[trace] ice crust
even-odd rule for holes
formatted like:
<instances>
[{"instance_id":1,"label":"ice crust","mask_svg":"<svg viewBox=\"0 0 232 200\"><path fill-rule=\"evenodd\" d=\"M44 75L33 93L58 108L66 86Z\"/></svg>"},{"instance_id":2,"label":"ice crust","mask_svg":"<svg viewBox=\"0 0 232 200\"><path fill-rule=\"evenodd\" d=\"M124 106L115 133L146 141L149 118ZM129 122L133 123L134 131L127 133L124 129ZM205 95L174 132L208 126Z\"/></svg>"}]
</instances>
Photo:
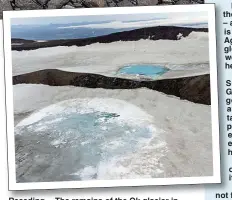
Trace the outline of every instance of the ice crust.
<instances>
[{"instance_id":1,"label":"ice crust","mask_svg":"<svg viewBox=\"0 0 232 200\"><path fill-rule=\"evenodd\" d=\"M77 72L95 73L110 76L118 76L117 71L125 65L136 64L155 64L162 65L171 69L171 70L159 78L166 78L184 76L189 76L209 73L209 64L208 33L196 32L192 32L189 36L176 41L170 40L158 40L154 41L150 40L128 41L121 41L104 44L97 43L81 47L74 46L68 47L62 47L62 46L26 51L12 51L13 65L13 75L17 75L44 69L58 69L66 71Z\"/></svg>"}]
</instances>

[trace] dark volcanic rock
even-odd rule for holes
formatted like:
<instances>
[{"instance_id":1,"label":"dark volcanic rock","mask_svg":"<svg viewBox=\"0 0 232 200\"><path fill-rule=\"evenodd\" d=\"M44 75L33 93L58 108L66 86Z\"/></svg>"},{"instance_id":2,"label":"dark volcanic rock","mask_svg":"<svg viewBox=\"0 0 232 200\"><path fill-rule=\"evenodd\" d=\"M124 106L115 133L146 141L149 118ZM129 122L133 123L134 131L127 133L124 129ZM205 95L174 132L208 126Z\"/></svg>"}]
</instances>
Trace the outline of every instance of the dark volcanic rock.
<instances>
[{"instance_id":1,"label":"dark volcanic rock","mask_svg":"<svg viewBox=\"0 0 232 200\"><path fill-rule=\"evenodd\" d=\"M33 40L28 40L17 38L12 38L11 41L12 44L16 43L20 43L25 44L37 42Z\"/></svg>"},{"instance_id":2,"label":"dark volcanic rock","mask_svg":"<svg viewBox=\"0 0 232 200\"><path fill-rule=\"evenodd\" d=\"M54 69L46 69L48 70L43 70L16 76L13 77L13 84L31 83L32 84L43 84L53 86L64 86L70 85L82 87L93 88L118 89L132 89L144 87L164 93L169 95L173 95L192 102L203 104L210 105L210 76L209 74L197 76L178 78L161 80L151 81L138 81L134 80L111 77L107 77L102 75L85 73L79 73L67 72Z\"/></svg>"},{"instance_id":3,"label":"dark volcanic rock","mask_svg":"<svg viewBox=\"0 0 232 200\"><path fill-rule=\"evenodd\" d=\"M13 45L12 43L12 50L18 50L16 51L27 50L31 50L41 48L60 46L71 46L75 45L78 46L82 46L89 45L95 43L109 43L119 41L137 41L141 39L160 40L160 39L171 40L176 40L178 39L177 35L181 33L184 37L188 36L192 31L202 32L206 32L209 30L206 28L189 28L185 27L165 26L159 26L155 27L143 28L139 29L115 33L103 36L89 38L83 39L73 39L53 40L45 42L26 42L26 41L21 45ZM13 39L11 40L15 40L17 39Z\"/></svg>"}]
</instances>

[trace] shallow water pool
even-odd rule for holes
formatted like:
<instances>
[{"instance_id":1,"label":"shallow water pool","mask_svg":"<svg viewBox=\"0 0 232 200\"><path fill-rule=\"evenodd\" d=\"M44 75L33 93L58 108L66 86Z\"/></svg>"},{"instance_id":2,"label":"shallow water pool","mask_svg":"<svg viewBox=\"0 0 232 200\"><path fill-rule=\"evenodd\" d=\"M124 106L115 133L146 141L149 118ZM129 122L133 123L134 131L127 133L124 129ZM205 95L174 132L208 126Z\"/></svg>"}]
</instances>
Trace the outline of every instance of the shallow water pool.
<instances>
[{"instance_id":1,"label":"shallow water pool","mask_svg":"<svg viewBox=\"0 0 232 200\"><path fill-rule=\"evenodd\" d=\"M142 76L152 78L154 78L163 74L170 70L169 69L165 67L160 65L142 64L139 64L135 65L127 65L119 69L118 73L120 74L133 75L138 76Z\"/></svg>"}]
</instances>

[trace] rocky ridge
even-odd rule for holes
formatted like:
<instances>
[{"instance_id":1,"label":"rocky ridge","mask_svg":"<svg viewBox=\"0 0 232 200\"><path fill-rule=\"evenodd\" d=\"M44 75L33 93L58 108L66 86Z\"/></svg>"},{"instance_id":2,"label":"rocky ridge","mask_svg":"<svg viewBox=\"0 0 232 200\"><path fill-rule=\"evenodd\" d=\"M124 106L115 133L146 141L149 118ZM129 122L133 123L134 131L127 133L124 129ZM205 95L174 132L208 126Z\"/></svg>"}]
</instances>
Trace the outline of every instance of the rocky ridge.
<instances>
[{"instance_id":1,"label":"rocky ridge","mask_svg":"<svg viewBox=\"0 0 232 200\"><path fill-rule=\"evenodd\" d=\"M158 91L169 95L173 95L186 100L196 103L210 105L210 74L188 77L178 78L161 80L149 81L140 81L128 79L124 79L115 77L109 77L97 74L67 72L55 69L45 69L47 70L42 70L25 74L19 75L13 77L13 84L43 84L53 86L64 86L71 85L81 87L93 88L116 89L130 89L141 88L143 87Z\"/></svg>"}]
</instances>

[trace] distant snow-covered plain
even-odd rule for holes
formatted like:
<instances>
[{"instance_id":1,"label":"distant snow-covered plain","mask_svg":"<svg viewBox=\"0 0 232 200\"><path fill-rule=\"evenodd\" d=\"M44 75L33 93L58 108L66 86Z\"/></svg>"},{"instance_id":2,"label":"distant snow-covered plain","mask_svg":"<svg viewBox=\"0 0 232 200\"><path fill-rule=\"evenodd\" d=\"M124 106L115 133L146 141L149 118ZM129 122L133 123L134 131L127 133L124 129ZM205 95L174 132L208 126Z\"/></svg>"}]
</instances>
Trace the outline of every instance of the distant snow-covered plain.
<instances>
[{"instance_id":1,"label":"distant snow-covered plain","mask_svg":"<svg viewBox=\"0 0 232 200\"><path fill-rule=\"evenodd\" d=\"M14 111L16 146L17 181L22 182L55 181L101 179L183 177L213 176L213 166L211 120L211 106L194 103L145 88L135 89L104 89L98 88L94 89L70 86L52 86L36 84L19 84L14 86ZM44 48L28 51L12 51L13 61L13 75L17 75L44 69L59 69L65 71L93 73L102 74L108 76L121 76L115 73L124 65L139 63L161 64L171 70L158 78L162 79L197 75L209 73L209 66L208 33L200 33L192 32L189 36L176 41L168 40L143 40L127 42L122 41L105 44L97 43L82 47L62 47ZM91 113L92 126L96 126L96 136L93 130L87 130L83 124L75 131L77 122L67 121L73 113L78 113L84 116L84 123ZM60 132L62 123L68 123L69 129ZM122 132L113 134L115 130L120 130L122 127L126 129ZM75 119L80 119L80 115L75 115ZM148 128L144 135L144 128ZM32 152L31 156L26 152ZM85 130L83 134L80 130ZM88 138L84 136L88 133Z\"/></svg>"}]
</instances>

